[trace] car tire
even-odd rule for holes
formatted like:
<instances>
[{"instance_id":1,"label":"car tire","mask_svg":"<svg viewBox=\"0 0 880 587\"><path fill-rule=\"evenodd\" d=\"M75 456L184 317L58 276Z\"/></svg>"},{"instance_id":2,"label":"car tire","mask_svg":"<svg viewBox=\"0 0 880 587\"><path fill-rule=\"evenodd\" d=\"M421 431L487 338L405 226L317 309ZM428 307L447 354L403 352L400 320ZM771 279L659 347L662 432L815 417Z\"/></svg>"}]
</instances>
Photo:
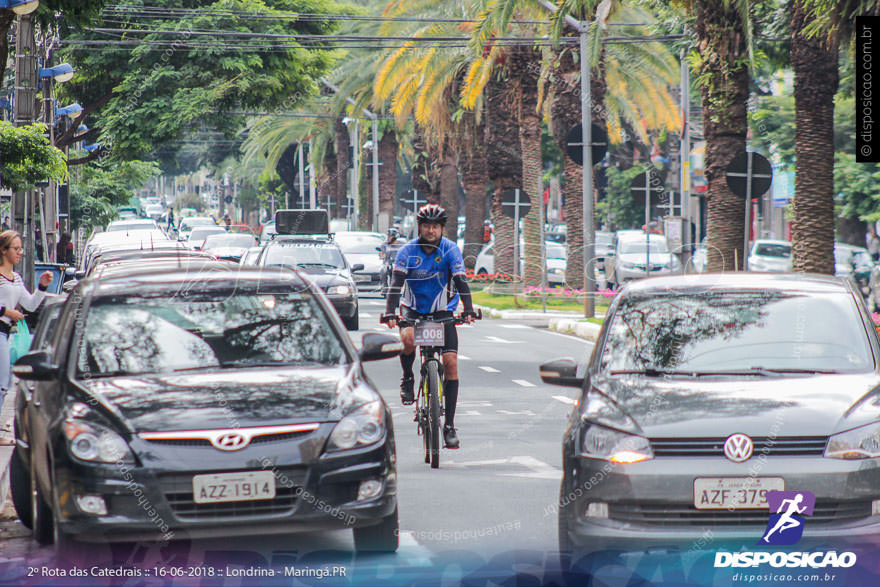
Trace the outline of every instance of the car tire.
<instances>
[{"instance_id":1,"label":"car tire","mask_svg":"<svg viewBox=\"0 0 880 587\"><path fill-rule=\"evenodd\" d=\"M31 486L29 469L24 460L20 448L16 446L11 457L10 464L10 489L14 508L22 524L29 529L32 528L31 491Z\"/></svg>"},{"instance_id":2,"label":"car tire","mask_svg":"<svg viewBox=\"0 0 880 587\"><path fill-rule=\"evenodd\" d=\"M52 543L54 538L53 525L53 514L51 508L40 491L39 484L36 477L36 467L33 456L31 454L30 465L31 503L32 521L31 527L34 540L41 545L48 545Z\"/></svg>"},{"instance_id":3,"label":"car tire","mask_svg":"<svg viewBox=\"0 0 880 587\"><path fill-rule=\"evenodd\" d=\"M359 326L359 312L356 311L353 317L343 319L344 325L347 330L351 331L358 330Z\"/></svg>"},{"instance_id":4,"label":"car tire","mask_svg":"<svg viewBox=\"0 0 880 587\"><path fill-rule=\"evenodd\" d=\"M570 573L574 546L570 538L568 531L568 521L563 501L564 483L560 489L560 496L558 502L558 544L560 568L564 577Z\"/></svg>"},{"instance_id":5,"label":"car tire","mask_svg":"<svg viewBox=\"0 0 880 587\"><path fill-rule=\"evenodd\" d=\"M357 552L378 552L393 553L398 549L399 541L399 530L398 511L396 506L392 514L382 519L380 523L376 525L353 529L355 548Z\"/></svg>"}]
</instances>

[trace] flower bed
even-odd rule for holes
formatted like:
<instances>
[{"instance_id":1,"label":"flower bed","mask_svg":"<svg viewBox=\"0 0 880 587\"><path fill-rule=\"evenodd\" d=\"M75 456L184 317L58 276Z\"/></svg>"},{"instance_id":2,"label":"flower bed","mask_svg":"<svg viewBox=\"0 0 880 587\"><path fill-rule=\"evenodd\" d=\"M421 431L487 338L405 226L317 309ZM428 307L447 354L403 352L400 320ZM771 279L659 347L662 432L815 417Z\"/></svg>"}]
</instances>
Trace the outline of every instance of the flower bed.
<instances>
[{"instance_id":1,"label":"flower bed","mask_svg":"<svg viewBox=\"0 0 880 587\"><path fill-rule=\"evenodd\" d=\"M503 273L481 274L477 274L471 269L466 269L466 278L472 281L489 284L497 282L504 283L522 282L522 277Z\"/></svg>"},{"instance_id":2,"label":"flower bed","mask_svg":"<svg viewBox=\"0 0 880 587\"><path fill-rule=\"evenodd\" d=\"M545 288L526 286L523 291L523 295L539 297L542 293L559 298L566 298L579 297L584 295L584 289L567 289L560 287L551 288L549 287ZM617 294L617 290L605 289L601 289L594 293L601 295L606 298L612 298Z\"/></svg>"},{"instance_id":3,"label":"flower bed","mask_svg":"<svg viewBox=\"0 0 880 587\"><path fill-rule=\"evenodd\" d=\"M875 312L873 313L872 314L872 319L876 329L877 329L879 335L880 333L880 313Z\"/></svg>"}]
</instances>

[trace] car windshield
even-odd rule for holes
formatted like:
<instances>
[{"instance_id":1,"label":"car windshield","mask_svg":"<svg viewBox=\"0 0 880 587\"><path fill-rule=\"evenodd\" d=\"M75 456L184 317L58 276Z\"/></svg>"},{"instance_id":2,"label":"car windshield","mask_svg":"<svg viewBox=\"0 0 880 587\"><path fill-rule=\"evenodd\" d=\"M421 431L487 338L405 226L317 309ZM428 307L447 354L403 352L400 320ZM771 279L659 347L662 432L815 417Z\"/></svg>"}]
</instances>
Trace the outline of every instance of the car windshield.
<instances>
[{"instance_id":1,"label":"car windshield","mask_svg":"<svg viewBox=\"0 0 880 587\"><path fill-rule=\"evenodd\" d=\"M266 251L264 264L268 266L311 267L326 267L340 269L345 268L345 261L338 248L330 246L295 245L284 245L271 247Z\"/></svg>"},{"instance_id":2,"label":"car windshield","mask_svg":"<svg viewBox=\"0 0 880 587\"><path fill-rule=\"evenodd\" d=\"M626 241L620 244L620 250L621 254L645 254L648 248L645 240L639 239L636 240ZM665 240L657 239L650 239L650 253L667 253L668 251L667 245Z\"/></svg>"},{"instance_id":3,"label":"car windshield","mask_svg":"<svg viewBox=\"0 0 880 587\"><path fill-rule=\"evenodd\" d=\"M299 364L335 365L344 362L346 353L314 297L308 292L295 291L282 293L231 293L203 295L190 292L188 296L134 297L98 301L89 309L77 360L78 377L97 377L115 375L132 375L212 368Z\"/></svg>"},{"instance_id":4,"label":"car windshield","mask_svg":"<svg viewBox=\"0 0 880 587\"><path fill-rule=\"evenodd\" d=\"M223 234L212 234L205 239L204 248L218 248L223 247L248 248L256 246L256 241L253 236L246 234L229 234L224 232Z\"/></svg>"},{"instance_id":5,"label":"car windshield","mask_svg":"<svg viewBox=\"0 0 880 587\"><path fill-rule=\"evenodd\" d=\"M151 221L149 222L116 223L109 224L104 232L112 232L138 230L146 230L155 228L156 224Z\"/></svg>"},{"instance_id":6,"label":"car windshield","mask_svg":"<svg viewBox=\"0 0 880 587\"><path fill-rule=\"evenodd\" d=\"M381 247L382 241L374 238L361 238L359 239L352 239L338 240L337 243L345 254L377 254L380 247Z\"/></svg>"},{"instance_id":7,"label":"car windshield","mask_svg":"<svg viewBox=\"0 0 880 587\"><path fill-rule=\"evenodd\" d=\"M755 249L755 255L760 256L782 258L791 258L791 245L785 244L759 243Z\"/></svg>"},{"instance_id":8,"label":"car windshield","mask_svg":"<svg viewBox=\"0 0 880 587\"><path fill-rule=\"evenodd\" d=\"M546 242L546 259L560 259L565 260L567 256L566 255L566 250L564 246L558 243Z\"/></svg>"},{"instance_id":9,"label":"car windshield","mask_svg":"<svg viewBox=\"0 0 880 587\"><path fill-rule=\"evenodd\" d=\"M611 319L600 360L601 368L604 372L658 370L691 371L805 370L840 372L862 372L873 368L873 356L859 312L851 297L845 293L808 293L765 290L761 291L712 291L651 296L634 296L622 299Z\"/></svg>"}]
</instances>

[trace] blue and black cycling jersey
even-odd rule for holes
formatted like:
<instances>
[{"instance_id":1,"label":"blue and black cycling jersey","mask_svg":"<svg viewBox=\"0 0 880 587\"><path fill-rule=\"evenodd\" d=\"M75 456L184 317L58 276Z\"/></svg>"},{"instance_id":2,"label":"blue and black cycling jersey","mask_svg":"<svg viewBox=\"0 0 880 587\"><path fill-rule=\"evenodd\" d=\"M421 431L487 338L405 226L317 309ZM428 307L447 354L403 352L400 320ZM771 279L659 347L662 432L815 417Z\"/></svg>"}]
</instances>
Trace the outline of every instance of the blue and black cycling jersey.
<instances>
[{"instance_id":1,"label":"blue and black cycling jersey","mask_svg":"<svg viewBox=\"0 0 880 587\"><path fill-rule=\"evenodd\" d=\"M394 313L400 299L401 305L421 314L443 311L455 312L461 298L465 311L472 311L470 291L465 280L465 267L461 253L455 243L443 236L437 246L421 244L418 238L405 244L398 253L394 265L394 271L391 291L387 299L386 314ZM403 290L401 299L401 285Z\"/></svg>"}]
</instances>

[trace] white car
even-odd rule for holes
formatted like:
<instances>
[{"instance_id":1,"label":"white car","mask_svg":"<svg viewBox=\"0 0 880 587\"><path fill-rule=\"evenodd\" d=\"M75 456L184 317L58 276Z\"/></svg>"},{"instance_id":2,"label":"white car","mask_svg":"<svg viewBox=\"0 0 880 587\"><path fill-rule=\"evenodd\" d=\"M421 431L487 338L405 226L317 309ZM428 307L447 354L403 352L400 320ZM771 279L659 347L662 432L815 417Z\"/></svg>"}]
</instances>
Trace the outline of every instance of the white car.
<instances>
[{"instance_id":1,"label":"white car","mask_svg":"<svg viewBox=\"0 0 880 587\"><path fill-rule=\"evenodd\" d=\"M677 256L669 251L668 244L665 236L656 234L646 235L643 231L633 232L618 231L615 255L605 260L605 271L609 281L619 286L629 280L643 278L649 276L667 275L679 272L681 268L681 263ZM646 267L650 262L650 268Z\"/></svg>"},{"instance_id":2,"label":"white car","mask_svg":"<svg viewBox=\"0 0 880 587\"><path fill-rule=\"evenodd\" d=\"M178 230L178 240L183 241L188 241L190 238L190 234L195 227L216 227L217 225L213 219L209 217L188 217L181 220Z\"/></svg>"},{"instance_id":3,"label":"white car","mask_svg":"<svg viewBox=\"0 0 880 587\"><path fill-rule=\"evenodd\" d=\"M188 246L195 250L200 250L208 236L218 234L228 234L225 228L218 226L197 226L192 229L186 242Z\"/></svg>"},{"instance_id":4,"label":"white car","mask_svg":"<svg viewBox=\"0 0 880 587\"><path fill-rule=\"evenodd\" d=\"M567 260L567 252L565 246L551 241L545 241L547 273L547 282L550 287L565 285L565 275ZM477 257L475 264L475 273L479 275L491 274L495 273L495 259L496 253L494 240L484 247ZM524 257L522 253L524 242L520 242L520 272L524 272Z\"/></svg>"},{"instance_id":5,"label":"white car","mask_svg":"<svg viewBox=\"0 0 880 587\"><path fill-rule=\"evenodd\" d=\"M134 218L130 219L123 219L110 222L106 227L104 232L128 231L137 230L159 230L160 228L154 220L148 219L139 219Z\"/></svg>"},{"instance_id":6,"label":"white car","mask_svg":"<svg viewBox=\"0 0 880 587\"><path fill-rule=\"evenodd\" d=\"M753 244L747 262L747 267L748 271L757 272L792 272L792 246L790 241L762 239L758 239Z\"/></svg>"},{"instance_id":7,"label":"white car","mask_svg":"<svg viewBox=\"0 0 880 587\"><path fill-rule=\"evenodd\" d=\"M362 264L364 268L352 274L358 289L381 289L382 260L380 251L385 239L381 233L369 232L347 232L337 232L334 236L334 241L339 245L350 266Z\"/></svg>"}]
</instances>

